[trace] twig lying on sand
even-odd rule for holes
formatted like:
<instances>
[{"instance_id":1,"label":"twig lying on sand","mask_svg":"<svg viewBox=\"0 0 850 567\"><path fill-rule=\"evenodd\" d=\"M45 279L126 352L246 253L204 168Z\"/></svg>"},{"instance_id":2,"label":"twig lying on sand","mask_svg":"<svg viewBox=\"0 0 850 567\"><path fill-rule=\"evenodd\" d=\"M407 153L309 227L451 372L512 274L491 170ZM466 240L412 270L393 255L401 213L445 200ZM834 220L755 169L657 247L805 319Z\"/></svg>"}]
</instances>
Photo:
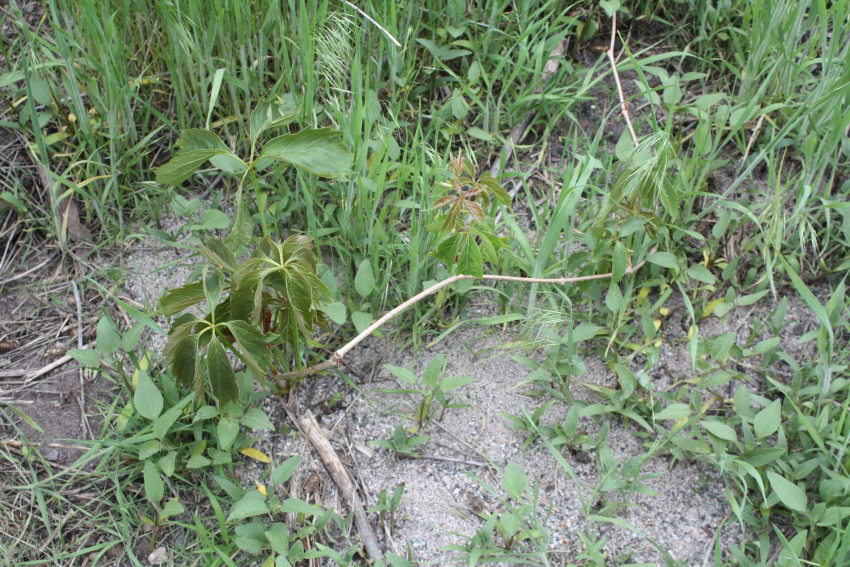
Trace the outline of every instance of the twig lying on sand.
<instances>
[{"instance_id":1,"label":"twig lying on sand","mask_svg":"<svg viewBox=\"0 0 850 567\"><path fill-rule=\"evenodd\" d=\"M341 492L344 499L353 513L356 526L359 532L367 554L373 561L383 560L384 556L367 516L366 512L357 494L356 489L345 468L327 438L322 432L312 413L308 409L303 416L298 419L298 425L308 441L315 449L335 484Z\"/></svg>"}]
</instances>

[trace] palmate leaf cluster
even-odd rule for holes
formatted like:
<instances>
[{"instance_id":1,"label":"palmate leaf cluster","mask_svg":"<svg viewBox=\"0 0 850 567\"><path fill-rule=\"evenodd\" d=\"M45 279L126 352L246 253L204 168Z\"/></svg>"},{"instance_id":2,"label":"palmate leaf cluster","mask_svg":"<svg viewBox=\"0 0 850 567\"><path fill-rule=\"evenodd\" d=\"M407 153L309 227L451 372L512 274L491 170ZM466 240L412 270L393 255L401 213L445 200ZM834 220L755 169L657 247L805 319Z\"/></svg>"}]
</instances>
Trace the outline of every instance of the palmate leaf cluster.
<instances>
[{"instance_id":1,"label":"palmate leaf cluster","mask_svg":"<svg viewBox=\"0 0 850 567\"><path fill-rule=\"evenodd\" d=\"M162 313L172 316L205 301L209 311L203 317L186 312L175 320L169 333L165 354L179 384L193 388L197 399L203 399L207 379L216 399L222 404L239 399L237 380L226 351L230 351L260 380L264 379L276 358L286 364L287 354L290 358L309 340L316 325L325 326L324 316L316 306L329 298L329 290L316 275L317 260L310 239L301 235L294 235L281 242L264 239L248 258L239 263L221 239L210 241L202 247L202 254L210 263L201 280L169 291L159 300Z\"/></svg>"},{"instance_id":2,"label":"palmate leaf cluster","mask_svg":"<svg viewBox=\"0 0 850 567\"><path fill-rule=\"evenodd\" d=\"M200 280L169 291L160 300L161 312L170 317L205 302L207 312L202 317L191 312L180 315L171 326L166 347L167 361L179 383L193 388L198 401L203 400L208 383L218 403L239 402L238 384L228 351L243 363L258 380L263 380L276 365L286 370L301 363L301 354L316 325L325 325L324 315L316 308L330 297L329 290L316 275L317 260L309 238L299 235L291 236L282 242L269 238L263 210L259 210L265 236L246 259L238 261L245 245L252 241L254 230L248 199L242 197L246 178L256 183L257 172L272 166L291 166L325 178L340 178L350 173L353 159L340 132L326 128L305 128L274 137L260 144L263 133L289 125L299 113L299 108L291 95L260 101L250 114L247 134L250 151L247 160L238 156L213 131L197 128L184 131L176 144L178 151L156 173L156 182L177 185L189 179L196 170L207 162L214 168L239 177L235 216L226 239L210 239L199 248L208 263Z\"/></svg>"},{"instance_id":3,"label":"palmate leaf cluster","mask_svg":"<svg viewBox=\"0 0 850 567\"><path fill-rule=\"evenodd\" d=\"M495 201L509 209L511 200L509 195L501 186L497 180L487 173L475 177L472 165L460 154L448 164L453 179L440 184L452 191L434 201L434 208L448 209L438 217L434 227L444 236L436 246L433 255L456 273L481 277L485 262L497 263L499 249L506 246L504 238L496 236L493 223L487 213L490 204Z\"/></svg>"}]
</instances>

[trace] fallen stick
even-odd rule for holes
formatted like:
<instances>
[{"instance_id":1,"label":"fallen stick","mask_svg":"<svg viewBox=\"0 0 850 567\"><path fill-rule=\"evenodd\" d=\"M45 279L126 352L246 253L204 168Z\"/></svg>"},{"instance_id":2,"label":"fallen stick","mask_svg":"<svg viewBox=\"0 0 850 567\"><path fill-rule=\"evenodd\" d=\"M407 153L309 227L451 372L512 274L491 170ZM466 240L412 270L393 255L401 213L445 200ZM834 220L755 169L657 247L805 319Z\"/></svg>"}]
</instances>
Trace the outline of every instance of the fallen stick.
<instances>
[{"instance_id":1,"label":"fallen stick","mask_svg":"<svg viewBox=\"0 0 850 567\"><path fill-rule=\"evenodd\" d=\"M312 413L308 409L303 416L298 419L298 425L310 444L314 447L328 472L354 515L355 524L362 540L367 554L374 561L383 561L384 556L367 516L366 512L345 467L342 463L328 440L321 430Z\"/></svg>"},{"instance_id":2,"label":"fallen stick","mask_svg":"<svg viewBox=\"0 0 850 567\"><path fill-rule=\"evenodd\" d=\"M621 112L627 126L634 145L637 145L638 139L636 132L632 123L629 111L630 105L625 99L624 93L617 68L616 58L614 52L617 27L616 10L612 17L612 24L610 42L609 47L606 52L612 68L612 73L614 78L618 93L619 100L621 104Z\"/></svg>"},{"instance_id":3,"label":"fallen stick","mask_svg":"<svg viewBox=\"0 0 850 567\"><path fill-rule=\"evenodd\" d=\"M614 273L608 273L583 276L577 276L557 278L536 278L485 274L481 277L461 274L453 276L435 284L400 304L377 320L348 343L335 352L330 359L307 368L299 370L277 374L271 378L281 387L286 387L288 380L314 374L340 365L345 355L367 337L387 322L426 297L457 281L468 280L510 281L524 283L536 283L562 285L579 282L611 278ZM635 266L628 266L623 275L633 274L646 264L645 258ZM656 245L650 252L650 254L658 250Z\"/></svg>"}]
</instances>

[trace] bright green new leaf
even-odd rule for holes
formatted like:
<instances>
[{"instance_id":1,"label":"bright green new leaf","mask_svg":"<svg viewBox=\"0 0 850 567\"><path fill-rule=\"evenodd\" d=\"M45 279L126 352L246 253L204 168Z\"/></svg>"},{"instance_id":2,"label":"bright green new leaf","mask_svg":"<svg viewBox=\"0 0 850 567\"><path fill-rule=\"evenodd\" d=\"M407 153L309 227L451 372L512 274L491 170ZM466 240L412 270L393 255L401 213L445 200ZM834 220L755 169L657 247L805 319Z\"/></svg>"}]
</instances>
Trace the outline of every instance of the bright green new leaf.
<instances>
[{"instance_id":1,"label":"bright green new leaf","mask_svg":"<svg viewBox=\"0 0 850 567\"><path fill-rule=\"evenodd\" d=\"M144 466L143 473L145 494L150 501L157 503L164 497L164 484L155 464L151 460L146 460Z\"/></svg>"},{"instance_id":2,"label":"bright green new leaf","mask_svg":"<svg viewBox=\"0 0 850 567\"><path fill-rule=\"evenodd\" d=\"M670 269L675 268L677 265L676 257L670 252L656 252L648 255L645 259L649 262Z\"/></svg>"},{"instance_id":3,"label":"bright green new leaf","mask_svg":"<svg viewBox=\"0 0 850 567\"><path fill-rule=\"evenodd\" d=\"M807 497L805 491L795 484L789 481L782 476L772 471L767 471L767 477L774 491L781 502L790 509L798 512L805 513L807 508Z\"/></svg>"},{"instance_id":4,"label":"bright green new leaf","mask_svg":"<svg viewBox=\"0 0 850 567\"><path fill-rule=\"evenodd\" d=\"M84 366L91 368L96 368L100 366L100 354L95 349L69 349L66 354L76 360Z\"/></svg>"},{"instance_id":5,"label":"bright green new leaf","mask_svg":"<svg viewBox=\"0 0 850 567\"><path fill-rule=\"evenodd\" d=\"M296 455L289 458L273 470L271 474L271 480L272 484L279 485L289 480L296 470L300 460L299 456Z\"/></svg>"},{"instance_id":6,"label":"bright green new leaf","mask_svg":"<svg viewBox=\"0 0 850 567\"><path fill-rule=\"evenodd\" d=\"M112 354L117 351L120 345L120 336L112 321L108 315L103 315L99 320L96 331L96 343L97 349L100 353L108 355Z\"/></svg>"},{"instance_id":7,"label":"bright green new leaf","mask_svg":"<svg viewBox=\"0 0 850 567\"><path fill-rule=\"evenodd\" d=\"M431 388L436 386L441 375L444 370L446 363L446 355L436 355L429 363L423 373L422 378L422 383Z\"/></svg>"},{"instance_id":8,"label":"bright green new leaf","mask_svg":"<svg viewBox=\"0 0 850 567\"><path fill-rule=\"evenodd\" d=\"M357 311L351 313L351 319L358 333L364 332L374 320L372 315L368 313Z\"/></svg>"},{"instance_id":9,"label":"bright green new leaf","mask_svg":"<svg viewBox=\"0 0 850 567\"><path fill-rule=\"evenodd\" d=\"M359 266L355 278L355 288L360 296L364 298L368 297L374 289L375 281L370 260L364 259Z\"/></svg>"},{"instance_id":10,"label":"bright green new leaf","mask_svg":"<svg viewBox=\"0 0 850 567\"><path fill-rule=\"evenodd\" d=\"M322 508L310 504L295 498L288 498L283 503L280 510L285 513L291 513L302 514L310 516L320 516L323 512Z\"/></svg>"},{"instance_id":11,"label":"bright green new leaf","mask_svg":"<svg viewBox=\"0 0 850 567\"><path fill-rule=\"evenodd\" d=\"M528 481L526 475L518 465L511 460L507 465L503 474L502 481L502 487L509 496L516 500L520 501L523 497L523 493L528 485Z\"/></svg>"},{"instance_id":12,"label":"bright green new leaf","mask_svg":"<svg viewBox=\"0 0 850 567\"><path fill-rule=\"evenodd\" d=\"M185 509L183 505L176 498L172 498L167 501L164 505L162 510L159 515L160 520L165 519L169 517L176 516L184 513Z\"/></svg>"},{"instance_id":13,"label":"bright green new leaf","mask_svg":"<svg viewBox=\"0 0 850 567\"><path fill-rule=\"evenodd\" d=\"M252 111L250 117L250 124L249 129L251 141L255 142L264 131L273 128L277 128L285 125L292 121L300 110L291 94L286 96L276 101L270 101L266 100L260 101Z\"/></svg>"},{"instance_id":14,"label":"bright green new leaf","mask_svg":"<svg viewBox=\"0 0 850 567\"><path fill-rule=\"evenodd\" d=\"M211 131L203 129L190 129L183 132L176 145L179 149L172 159L157 169L156 174L157 183L178 185L190 177L198 167L216 155L227 155L238 161L238 157L234 155L219 137Z\"/></svg>"},{"instance_id":15,"label":"bright green new leaf","mask_svg":"<svg viewBox=\"0 0 850 567\"><path fill-rule=\"evenodd\" d=\"M573 328L569 336L573 342L580 342L588 340L595 337L604 328L588 322L584 322Z\"/></svg>"},{"instance_id":16,"label":"bright green new leaf","mask_svg":"<svg viewBox=\"0 0 850 567\"><path fill-rule=\"evenodd\" d=\"M268 513L268 507L265 501L265 496L256 490L250 490L243 495L241 499L236 502L227 518L227 521L234 521Z\"/></svg>"},{"instance_id":17,"label":"bright green new leaf","mask_svg":"<svg viewBox=\"0 0 850 567\"><path fill-rule=\"evenodd\" d=\"M216 430L218 438L218 445L221 450L226 450L230 448L238 435L239 429L239 422L236 418L224 417L219 420Z\"/></svg>"},{"instance_id":18,"label":"bright green new leaf","mask_svg":"<svg viewBox=\"0 0 850 567\"><path fill-rule=\"evenodd\" d=\"M655 420L678 419L685 418L690 416L691 411L688 405L680 403L675 403L669 405L659 412L655 414Z\"/></svg>"},{"instance_id":19,"label":"bright green new leaf","mask_svg":"<svg viewBox=\"0 0 850 567\"><path fill-rule=\"evenodd\" d=\"M417 385L418 381L414 373L408 369L401 367L388 364L383 364L384 368L389 372L404 382L413 385Z\"/></svg>"},{"instance_id":20,"label":"bright green new leaf","mask_svg":"<svg viewBox=\"0 0 850 567\"><path fill-rule=\"evenodd\" d=\"M201 223L188 225L186 226L186 230L198 231L207 230L205 231L228 228L230 221L227 215L218 209L207 209L204 213Z\"/></svg>"},{"instance_id":21,"label":"bright green new leaf","mask_svg":"<svg viewBox=\"0 0 850 567\"><path fill-rule=\"evenodd\" d=\"M445 392L449 392L472 383L476 380L463 376L450 376L442 379L440 383L440 389Z\"/></svg>"},{"instance_id":22,"label":"bright green new leaf","mask_svg":"<svg viewBox=\"0 0 850 567\"><path fill-rule=\"evenodd\" d=\"M247 409L241 419L242 424L252 430L262 430L273 431L274 427L267 415L262 409L256 407Z\"/></svg>"},{"instance_id":23,"label":"bright green new leaf","mask_svg":"<svg viewBox=\"0 0 850 567\"><path fill-rule=\"evenodd\" d=\"M755 434L760 438L764 438L771 435L777 431L780 425L781 417L781 400L778 399L773 401L760 411L755 417L753 423Z\"/></svg>"},{"instance_id":24,"label":"bright green new leaf","mask_svg":"<svg viewBox=\"0 0 850 567\"><path fill-rule=\"evenodd\" d=\"M345 305L340 302L334 302L326 304L318 306L318 309L324 313L337 325L341 325L345 323L347 315L347 311Z\"/></svg>"},{"instance_id":25,"label":"bright green new leaf","mask_svg":"<svg viewBox=\"0 0 850 567\"><path fill-rule=\"evenodd\" d=\"M706 430L717 438L733 442L737 441L737 436L735 430L731 427L719 421L710 421L704 420L700 422Z\"/></svg>"},{"instance_id":26,"label":"bright green new leaf","mask_svg":"<svg viewBox=\"0 0 850 567\"><path fill-rule=\"evenodd\" d=\"M150 420L154 420L159 416L163 406L163 398L158 388L154 384L147 373L139 368L137 384L133 399L135 407L139 414Z\"/></svg>"},{"instance_id":27,"label":"bright green new leaf","mask_svg":"<svg viewBox=\"0 0 850 567\"><path fill-rule=\"evenodd\" d=\"M332 178L344 177L351 172L353 157L345 145L341 133L327 128L313 129L308 128L293 134L286 134L273 139L264 145L258 159L268 158L289 163L317 175Z\"/></svg>"}]
</instances>

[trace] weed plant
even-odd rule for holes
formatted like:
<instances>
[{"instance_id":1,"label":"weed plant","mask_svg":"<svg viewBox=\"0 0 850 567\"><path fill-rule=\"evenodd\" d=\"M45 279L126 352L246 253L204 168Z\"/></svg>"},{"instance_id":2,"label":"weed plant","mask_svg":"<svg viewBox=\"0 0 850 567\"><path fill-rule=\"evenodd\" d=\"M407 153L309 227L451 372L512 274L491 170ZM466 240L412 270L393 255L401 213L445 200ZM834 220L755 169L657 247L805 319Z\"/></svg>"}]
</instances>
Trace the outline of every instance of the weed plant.
<instances>
[{"instance_id":1,"label":"weed plant","mask_svg":"<svg viewBox=\"0 0 850 567\"><path fill-rule=\"evenodd\" d=\"M275 494L298 467L292 460L278 463L252 446L251 431L270 427L251 379L305 365L316 356L312 325L333 324L340 337L363 331L381 313L448 275L493 273L536 278L612 274L543 293L543 284L493 283L504 324L550 314L537 339L547 346L542 360L529 358L526 385L541 397L538 413L507 418L570 474L566 451L594 454L604 477L590 492L604 497L603 514L584 506L589 525L574 563L600 566L610 559L592 526L617 522L617 508L646 489L642 458L616 464L606 445L583 436L579 421L625 419L646 442L647 453L710 463L722 473L731 515L743 535L737 547L717 539L711 559L716 565L841 565L850 561L847 271L850 267L850 137L850 8L843 1L617 2L372 2L361 7L383 30L344 3L318 1L46 1L41 23L30 26L15 0L2 10L12 31L2 51L0 128L22 137L44 187L34 191L22 174L0 188L0 211L76 254L65 211L72 198L97 242L122 242L133 222L154 223L166 202L189 216L198 193L209 191L220 202L238 202L236 220L212 214L188 226L209 265L202 278L164 300L169 315L206 301L209 315L175 325L166 369L140 342L143 328L162 329L136 309L133 327L99 324L97 346L71 355L114 379L130 396L106 407L102 437L66 472L42 471L37 452L1 454L14 479L13 513L46 543L10 539L1 561L20 564L63 564L85 555L96 561L137 564L168 537L186 539L174 563L230 564L242 552L284 565L323 558L345 566L358 552L342 540L347 521L326 509ZM502 478L504 504L459 551L465 564L500 560L550 565L539 517L539 493L513 464ZM457 282L430 305L419 303L397 321L395 339L414 346L464 322L463 298L470 282ZM681 318L693 372L668 390L655 389L650 377ZM604 52L614 11L620 18L617 63L639 139L616 129L622 115ZM618 381L615 388L596 387L597 404L578 403L571 394L584 372L579 354L601 357ZM707 337L706 322L744 309L767 313L744 339L731 331ZM423 400L417 407L419 427L429 419L432 399L449 406L445 384L398 369ZM811 313L812 327L797 340L812 347L810 356L787 347L789 296ZM230 480L234 457L240 454L269 466L263 484L247 489ZM328 142L333 151L318 163L283 155L307 137ZM390 448L413 456L427 442L400 429ZM90 508L72 492L74 482L92 485L98 505ZM545 411L556 403L568 406L561 424L545 423ZM543 70L560 44L559 69L545 82ZM97 528L94 540L81 540L74 519ZM508 142L509 132L530 115L521 139ZM473 189L490 188L490 200L469 201ZM248 367L247 373L233 370L227 348ZM390 565L410 565L418 558L389 555ZM227 243L211 237L233 220ZM500 186L510 189L514 214L508 213ZM628 267L644 257L648 265L635 276ZM282 513L298 519L290 526L275 520ZM507 161L502 158L507 143L518 146Z\"/></svg>"}]
</instances>

